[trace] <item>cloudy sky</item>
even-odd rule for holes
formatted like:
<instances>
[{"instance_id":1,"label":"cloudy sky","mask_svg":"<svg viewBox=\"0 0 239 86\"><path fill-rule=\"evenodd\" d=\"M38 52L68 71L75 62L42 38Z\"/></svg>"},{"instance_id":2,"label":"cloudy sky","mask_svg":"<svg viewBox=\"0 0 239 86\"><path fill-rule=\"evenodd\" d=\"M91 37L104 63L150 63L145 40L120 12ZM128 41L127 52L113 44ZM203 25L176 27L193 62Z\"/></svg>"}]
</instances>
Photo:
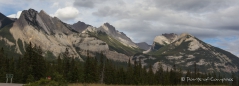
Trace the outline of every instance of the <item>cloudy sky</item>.
<instances>
[{"instance_id":1,"label":"cloudy sky","mask_svg":"<svg viewBox=\"0 0 239 86\"><path fill-rule=\"evenodd\" d=\"M144 41L151 44L155 36L160 35L164 33L174 33L178 34L185 33L189 33L210 44L224 49L238 56L239 56L239 0L20 0L0 0L0 12L10 17L19 17L22 10L26 10L32 8L38 11L43 10L51 16L55 16L66 22L70 24L74 23L78 21L82 21L93 26L98 27L104 23L107 22L116 27L117 30L124 33L128 36L135 42L140 42Z\"/></svg>"}]
</instances>

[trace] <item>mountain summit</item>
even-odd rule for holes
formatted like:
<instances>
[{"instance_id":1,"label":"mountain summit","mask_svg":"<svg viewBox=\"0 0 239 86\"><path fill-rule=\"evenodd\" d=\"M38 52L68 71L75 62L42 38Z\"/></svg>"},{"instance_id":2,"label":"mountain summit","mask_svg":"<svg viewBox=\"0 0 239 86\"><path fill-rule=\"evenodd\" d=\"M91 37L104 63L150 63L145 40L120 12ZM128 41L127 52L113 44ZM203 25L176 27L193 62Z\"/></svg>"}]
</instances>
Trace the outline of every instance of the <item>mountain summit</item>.
<instances>
[{"instance_id":1,"label":"mountain summit","mask_svg":"<svg viewBox=\"0 0 239 86\"><path fill-rule=\"evenodd\" d=\"M123 44L130 47L138 48L138 46L128 37L122 32L119 32L119 31L114 28L116 27L114 27L108 23L104 23L103 25L99 27L99 30L106 33L107 34L111 36L122 43Z\"/></svg>"},{"instance_id":2,"label":"mountain summit","mask_svg":"<svg viewBox=\"0 0 239 86\"><path fill-rule=\"evenodd\" d=\"M88 25L89 27L90 25L83 23L85 22L77 21L79 22L75 23L72 25L71 26L73 29L81 33L83 30L87 29Z\"/></svg>"},{"instance_id":3,"label":"mountain summit","mask_svg":"<svg viewBox=\"0 0 239 86\"><path fill-rule=\"evenodd\" d=\"M141 43L136 43L136 45L142 49L147 50L150 48L150 44L149 46L146 42L139 42Z\"/></svg>"},{"instance_id":4,"label":"mountain summit","mask_svg":"<svg viewBox=\"0 0 239 86\"><path fill-rule=\"evenodd\" d=\"M55 17L53 18L51 17L42 10L41 10L39 14L37 11L33 9L28 9L30 10L26 10L22 11L22 13L20 17L17 21L20 25L20 26L24 27L25 26L30 25L37 29L42 31L48 34L52 34L64 32L66 34L71 34L73 29L68 27L68 25L57 18Z\"/></svg>"},{"instance_id":5,"label":"mountain summit","mask_svg":"<svg viewBox=\"0 0 239 86\"><path fill-rule=\"evenodd\" d=\"M173 65L177 65L178 68L183 68L181 69L185 72L191 68L193 68L194 64L196 64L201 72L212 72L214 71L228 73L234 72L238 72L239 70L239 64L237 61L239 58L232 54L219 48L215 47L212 46L187 33L184 33L178 36L174 34L164 34L161 36L157 36L154 41L154 44L150 47L152 48L143 54L134 56L134 59L143 57L143 63L148 64L150 64L155 63L153 64L156 69L159 63L164 66L164 69L173 67ZM150 63L148 63L149 61L150 59Z\"/></svg>"},{"instance_id":6,"label":"mountain summit","mask_svg":"<svg viewBox=\"0 0 239 86\"><path fill-rule=\"evenodd\" d=\"M0 14L0 28L6 27L5 26L10 24L14 22L13 20L12 22L12 20L1 13Z\"/></svg>"},{"instance_id":7,"label":"mountain summit","mask_svg":"<svg viewBox=\"0 0 239 86\"><path fill-rule=\"evenodd\" d=\"M51 53L56 57L63 52L68 48L71 56L72 57L78 58L82 60L81 56L86 56L88 52L92 57L97 53L101 53L105 54L108 58L119 61L127 62L130 57L136 53L141 52L139 48L124 34L118 31L111 25L106 23L98 28L93 27L82 22L78 22L72 25L66 24L56 17L52 17L42 10L39 12L33 9L24 10L19 18L10 26L0 31L0 38L0 43L3 43L1 47L6 47L8 46L14 49L8 51L14 52L18 54L24 54L24 46L30 42L35 45L40 46L44 50L45 54ZM110 29L110 31L106 31L105 29ZM5 34L9 35L7 38Z\"/></svg>"},{"instance_id":8,"label":"mountain summit","mask_svg":"<svg viewBox=\"0 0 239 86\"><path fill-rule=\"evenodd\" d=\"M146 43L135 43L128 37L123 32L119 32L115 27L108 23L104 23L104 24L97 28L80 21L72 25L66 24L56 17L52 17L42 10L39 12L33 9L32 9L22 11L20 18L14 21L8 18L4 15L0 13L0 47L3 47L6 52L14 57L25 52L25 48L30 41L34 45L39 46L42 48L44 56L47 58L53 58L53 59L57 57L68 49L70 57L77 58L84 62L83 57L89 56L96 57L100 54L104 54L107 58L115 61L124 64L130 59L138 61L141 61L142 65L145 66L153 65L153 69L157 69L159 64L166 70L167 68L172 69L176 64L177 68L181 68L184 73L191 68L196 64L200 72L210 72L214 71L223 73L238 72L239 70L239 58L232 54L226 51L206 43L194 36L186 33L179 35L172 33L166 33L155 37L151 46Z\"/></svg>"}]
</instances>

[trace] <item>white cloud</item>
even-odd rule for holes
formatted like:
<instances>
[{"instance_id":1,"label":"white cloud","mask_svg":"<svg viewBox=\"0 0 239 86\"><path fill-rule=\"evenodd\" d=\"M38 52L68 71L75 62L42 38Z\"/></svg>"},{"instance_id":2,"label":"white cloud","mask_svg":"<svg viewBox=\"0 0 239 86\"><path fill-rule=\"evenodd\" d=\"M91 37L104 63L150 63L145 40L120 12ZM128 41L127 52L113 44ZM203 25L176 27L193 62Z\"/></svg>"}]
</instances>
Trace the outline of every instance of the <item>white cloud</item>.
<instances>
[{"instance_id":1,"label":"white cloud","mask_svg":"<svg viewBox=\"0 0 239 86\"><path fill-rule=\"evenodd\" d=\"M17 14L12 14L7 16L7 17L14 18L19 18L22 12L23 11L18 11Z\"/></svg>"},{"instance_id":2,"label":"white cloud","mask_svg":"<svg viewBox=\"0 0 239 86\"><path fill-rule=\"evenodd\" d=\"M78 21L81 21L86 23L97 27L101 25L105 22L109 22L118 30L124 32L128 36L135 42L140 42L144 41L151 44L155 36L164 33L176 33L178 34L186 32L191 34L203 40L207 38L213 39L217 37L221 38L229 36L235 36L239 37L239 16L238 18L239 12L238 0L187 0L180 1L172 0L109 0L67 0L69 1L61 0L48 0L50 1L42 0L23 0L22 2L18 2L13 0L7 0L2 1L0 0L1 3L4 2L0 7L1 12L8 13L10 9L19 10L26 10L30 8L37 10L43 10L48 13L52 16L55 16L67 23L74 23ZM225 44L223 48L238 55L235 45L231 44ZM18 14L12 14L11 17L16 17Z\"/></svg>"},{"instance_id":3,"label":"white cloud","mask_svg":"<svg viewBox=\"0 0 239 86\"><path fill-rule=\"evenodd\" d=\"M50 7L59 7L59 2L54 2L52 6Z\"/></svg>"},{"instance_id":4,"label":"white cloud","mask_svg":"<svg viewBox=\"0 0 239 86\"><path fill-rule=\"evenodd\" d=\"M64 7L66 8L61 8L56 11L54 15L55 16L61 19L66 21L76 18L79 14L79 12L76 8L72 7Z\"/></svg>"}]
</instances>

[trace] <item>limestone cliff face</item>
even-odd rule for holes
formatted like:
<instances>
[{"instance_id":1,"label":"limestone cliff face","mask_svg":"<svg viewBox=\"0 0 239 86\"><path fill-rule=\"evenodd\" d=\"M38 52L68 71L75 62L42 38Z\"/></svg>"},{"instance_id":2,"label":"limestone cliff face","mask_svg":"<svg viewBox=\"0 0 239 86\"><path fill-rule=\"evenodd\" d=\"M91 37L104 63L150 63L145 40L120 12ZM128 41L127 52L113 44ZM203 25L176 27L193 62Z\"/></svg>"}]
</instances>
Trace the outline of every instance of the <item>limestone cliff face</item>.
<instances>
[{"instance_id":1,"label":"limestone cliff face","mask_svg":"<svg viewBox=\"0 0 239 86\"><path fill-rule=\"evenodd\" d=\"M98 29L82 22L78 22L77 24L83 24L79 26L77 25L73 25L74 27L70 25L63 22L57 18L56 17L52 17L47 14L43 11L38 12L33 9L28 9L30 10L24 10L21 15L20 18L15 21L9 29L9 31L15 41L12 41L12 42L0 35L1 40L5 40L9 46L16 46L16 49L15 49L17 53L22 54L20 47L22 46L25 47L27 43L31 42L33 44L41 47L45 52L49 51L53 53L56 56L65 51L67 47L69 51L71 56L76 58L80 58L82 61L81 55L86 55L86 51L89 51L91 55L94 55L94 53L102 53L106 55L109 59L115 60L122 61L126 62L130 56L124 55L126 54L115 52L117 51L111 50L109 49L109 45L105 42L89 35L88 31L95 32L93 31L98 31ZM77 28L83 28L81 31L76 29ZM19 45L19 41L20 42L22 42L20 44L24 44L23 45Z\"/></svg>"},{"instance_id":2,"label":"limestone cliff face","mask_svg":"<svg viewBox=\"0 0 239 86\"><path fill-rule=\"evenodd\" d=\"M122 32L119 32L119 31L114 28L116 27L114 27L108 23L104 23L103 25L98 28L99 30L104 32L110 36L111 36L123 44L130 47L138 48L138 46L128 37Z\"/></svg>"},{"instance_id":3,"label":"limestone cliff face","mask_svg":"<svg viewBox=\"0 0 239 86\"><path fill-rule=\"evenodd\" d=\"M148 53L147 55L143 54L137 55L134 56L133 59L137 59L141 58L142 63L147 64L152 64L155 69L159 66L157 65L162 65L165 70L168 68L172 68L174 64L175 66L176 64L177 68L181 68L183 72L185 72L191 68L194 68L194 64L196 64L199 69L200 72L212 72L214 71L226 73L237 72L239 71L239 63L237 62L239 58L232 54L219 48L210 45L200 40L194 36L187 33L184 33L178 36L174 36L171 34L164 34L163 36L157 37L155 38L159 38L161 39L157 39L157 45L153 46L155 50L153 50L146 52ZM159 46L161 42L162 43L165 42L164 45ZM151 60L151 63L148 63L147 60ZM164 39L160 38L160 37L164 37ZM170 39L174 41L170 42Z\"/></svg>"}]
</instances>

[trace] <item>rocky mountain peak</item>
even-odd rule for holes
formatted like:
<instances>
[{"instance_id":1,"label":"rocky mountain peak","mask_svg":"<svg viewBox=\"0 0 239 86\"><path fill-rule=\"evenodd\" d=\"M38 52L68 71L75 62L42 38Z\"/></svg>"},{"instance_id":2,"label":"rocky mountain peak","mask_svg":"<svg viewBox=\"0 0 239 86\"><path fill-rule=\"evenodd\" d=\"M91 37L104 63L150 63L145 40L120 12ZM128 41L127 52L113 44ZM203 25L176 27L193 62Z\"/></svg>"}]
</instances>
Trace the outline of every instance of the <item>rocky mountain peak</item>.
<instances>
[{"instance_id":1,"label":"rocky mountain peak","mask_svg":"<svg viewBox=\"0 0 239 86\"><path fill-rule=\"evenodd\" d=\"M177 41L178 35L174 33L165 33L159 36L156 36L154 40L154 42L161 44L159 45L164 45L169 44L175 41L176 39Z\"/></svg>"},{"instance_id":2,"label":"rocky mountain peak","mask_svg":"<svg viewBox=\"0 0 239 86\"><path fill-rule=\"evenodd\" d=\"M72 24L74 25L70 25L71 27L72 28L78 32L80 32L80 33L86 29L87 29L88 25L89 27L90 25L83 23L85 22L77 21L79 22Z\"/></svg>"},{"instance_id":3,"label":"rocky mountain peak","mask_svg":"<svg viewBox=\"0 0 239 86\"><path fill-rule=\"evenodd\" d=\"M35 10L30 8L31 9L22 11L21 15L28 16L26 17L32 18L36 17L36 16L38 13L39 12Z\"/></svg>"},{"instance_id":4,"label":"rocky mountain peak","mask_svg":"<svg viewBox=\"0 0 239 86\"><path fill-rule=\"evenodd\" d=\"M0 28L1 28L13 22L14 22L14 21L4 15L5 14L0 13Z\"/></svg>"},{"instance_id":5,"label":"rocky mountain peak","mask_svg":"<svg viewBox=\"0 0 239 86\"><path fill-rule=\"evenodd\" d=\"M39 27L38 23L36 19L37 18L37 14L39 13L35 10L34 9L24 10L22 11L21 15L20 14L19 21L21 21L22 24L25 19L27 21L27 24L33 25L32 26L36 26L36 27ZM22 25L23 25L23 24Z\"/></svg>"},{"instance_id":6,"label":"rocky mountain peak","mask_svg":"<svg viewBox=\"0 0 239 86\"><path fill-rule=\"evenodd\" d=\"M42 17L47 17L51 18L50 15L49 15L43 10L42 10L37 14L40 15Z\"/></svg>"},{"instance_id":7,"label":"rocky mountain peak","mask_svg":"<svg viewBox=\"0 0 239 86\"><path fill-rule=\"evenodd\" d=\"M42 10L38 13L43 14L48 14L43 10Z\"/></svg>"},{"instance_id":8,"label":"rocky mountain peak","mask_svg":"<svg viewBox=\"0 0 239 86\"><path fill-rule=\"evenodd\" d=\"M119 32L119 31L115 29L116 28L108 23L105 23L101 26L100 26L98 30L99 30L106 33L107 34L113 37L117 40L119 41L123 44L127 46L138 48L138 47L130 38L126 36L127 35L122 32Z\"/></svg>"},{"instance_id":9,"label":"rocky mountain peak","mask_svg":"<svg viewBox=\"0 0 239 86\"><path fill-rule=\"evenodd\" d=\"M142 49L147 50L150 48L150 45L145 42L139 42L141 43L136 43L137 46Z\"/></svg>"},{"instance_id":10,"label":"rocky mountain peak","mask_svg":"<svg viewBox=\"0 0 239 86\"><path fill-rule=\"evenodd\" d=\"M165 33L161 35L165 37L170 40L176 39L174 38L178 36L178 35L174 33Z\"/></svg>"},{"instance_id":11,"label":"rocky mountain peak","mask_svg":"<svg viewBox=\"0 0 239 86\"><path fill-rule=\"evenodd\" d=\"M3 15L0 11L0 20L1 20L7 16Z\"/></svg>"},{"instance_id":12,"label":"rocky mountain peak","mask_svg":"<svg viewBox=\"0 0 239 86\"><path fill-rule=\"evenodd\" d=\"M103 30L104 30L108 32L115 32L116 31L114 26L113 26L106 22L107 23L105 23L101 26Z\"/></svg>"}]
</instances>

